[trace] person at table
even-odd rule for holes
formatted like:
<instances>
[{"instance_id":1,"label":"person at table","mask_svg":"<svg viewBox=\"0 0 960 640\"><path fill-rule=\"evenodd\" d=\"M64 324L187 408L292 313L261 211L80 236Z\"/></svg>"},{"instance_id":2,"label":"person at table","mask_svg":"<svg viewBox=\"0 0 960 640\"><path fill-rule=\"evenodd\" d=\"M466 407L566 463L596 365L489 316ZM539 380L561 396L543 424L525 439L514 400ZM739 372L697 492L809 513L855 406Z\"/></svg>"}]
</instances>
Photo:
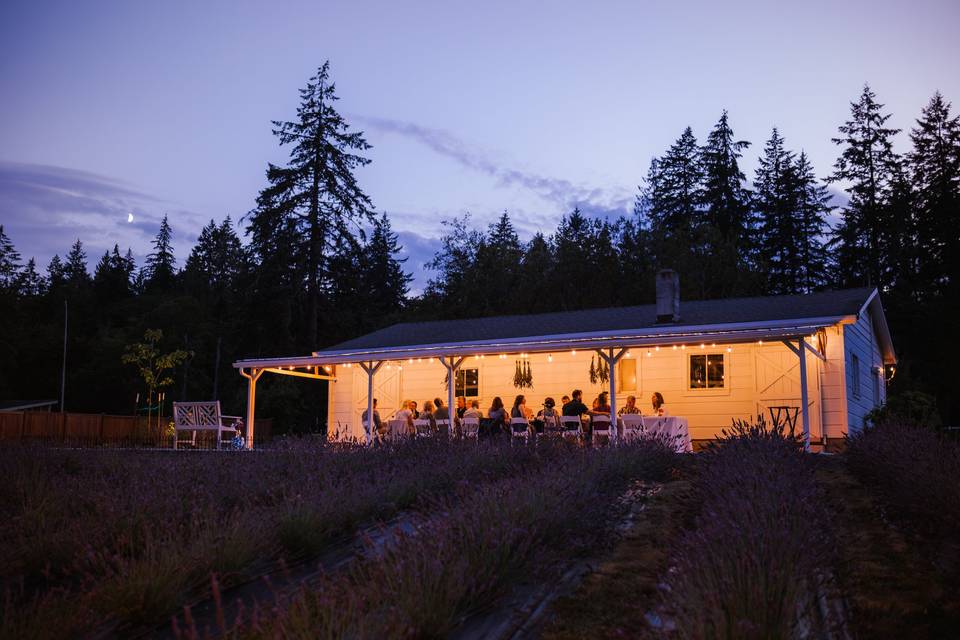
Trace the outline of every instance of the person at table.
<instances>
[{"instance_id":1,"label":"person at table","mask_svg":"<svg viewBox=\"0 0 960 640\"><path fill-rule=\"evenodd\" d=\"M470 402L470 406L464 412L462 418L483 418L483 413L480 408L480 404L479 400L475 399Z\"/></svg>"},{"instance_id":2,"label":"person at table","mask_svg":"<svg viewBox=\"0 0 960 640\"><path fill-rule=\"evenodd\" d=\"M394 420L404 420L404 428L403 430L405 435L411 435L415 433L415 429L413 423L413 413L410 408L412 401L408 400L404 400L401 404L401 408L394 414Z\"/></svg>"},{"instance_id":3,"label":"person at table","mask_svg":"<svg viewBox=\"0 0 960 640\"><path fill-rule=\"evenodd\" d=\"M410 401L410 405L409 408L411 412L412 417L414 420L419 419L420 413L418 410L416 401Z\"/></svg>"},{"instance_id":4,"label":"person at table","mask_svg":"<svg viewBox=\"0 0 960 640\"><path fill-rule=\"evenodd\" d=\"M544 425L544 430L549 430L559 428L559 413L556 407L554 399L551 397L547 397L544 401L543 408L538 412L537 417Z\"/></svg>"},{"instance_id":5,"label":"person at table","mask_svg":"<svg viewBox=\"0 0 960 640\"><path fill-rule=\"evenodd\" d=\"M658 416L663 416L668 415L664 405L664 398L660 392L654 392L651 399L653 411L654 414Z\"/></svg>"},{"instance_id":6,"label":"person at table","mask_svg":"<svg viewBox=\"0 0 960 640\"><path fill-rule=\"evenodd\" d=\"M383 424L377 408L377 398L374 398L372 402L373 412L373 425L374 429L371 433L371 438L378 439L384 435ZM367 408L361 413L361 420L365 430L369 430L368 422L369 422Z\"/></svg>"},{"instance_id":7,"label":"person at table","mask_svg":"<svg viewBox=\"0 0 960 640\"><path fill-rule=\"evenodd\" d=\"M561 398L560 406L561 408L569 402L570 402L570 396L564 394Z\"/></svg>"},{"instance_id":8,"label":"person at table","mask_svg":"<svg viewBox=\"0 0 960 640\"><path fill-rule=\"evenodd\" d=\"M589 410L586 405L582 402L582 391L576 388L572 393L572 399L563 404L561 411L563 416L580 416L589 412Z\"/></svg>"},{"instance_id":9,"label":"person at table","mask_svg":"<svg viewBox=\"0 0 960 640\"><path fill-rule=\"evenodd\" d=\"M467 409L467 404L465 396L458 396L457 399L456 417L459 419L462 419Z\"/></svg>"},{"instance_id":10,"label":"person at table","mask_svg":"<svg viewBox=\"0 0 960 640\"><path fill-rule=\"evenodd\" d=\"M608 398L609 396L608 392L605 391L600 393L600 394L595 401L590 415L610 415L610 407Z\"/></svg>"},{"instance_id":11,"label":"person at table","mask_svg":"<svg viewBox=\"0 0 960 640\"><path fill-rule=\"evenodd\" d=\"M449 434L449 411L440 398L435 398L434 401L435 408L432 414L435 428L439 420L446 420L448 425L439 427L440 435L446 438Z\"/></svg>"},{"instance_id":12,"label":"person at table","mask_svg":"<svg viewBox=\"0 0 960 640\"><path fill-rule=\"evenodd\" d=\"M640 409L636 405L636 397L630 394L626 399L626 404L617 411L618 416L629 415L640 415Z\"/></svg>"},{"instance_id":13,"label":"person at table","mask_svg":"<svg viewBox=\"0 0 960 640\"><path fill-rule=\"evenodd\" d=\"M435 419L433 415L434 407L433 403L428 399L424 404L422 413L420 411L420 419L425 419L429 421L430 429L431 433L436 431L436 423Z\"/></svg>"},{"instance_id":14,"label":"person at table","mask_svg":"<svg viewBox=\"0 0 960 640\"><path fill-rule=\"evenodd\" d=\"M496 435L502 432L503 428L508 422L508 416L501 398L498 396L493 398L487 417L491 422L491 435Z\"/></svg>"}]
</instances>

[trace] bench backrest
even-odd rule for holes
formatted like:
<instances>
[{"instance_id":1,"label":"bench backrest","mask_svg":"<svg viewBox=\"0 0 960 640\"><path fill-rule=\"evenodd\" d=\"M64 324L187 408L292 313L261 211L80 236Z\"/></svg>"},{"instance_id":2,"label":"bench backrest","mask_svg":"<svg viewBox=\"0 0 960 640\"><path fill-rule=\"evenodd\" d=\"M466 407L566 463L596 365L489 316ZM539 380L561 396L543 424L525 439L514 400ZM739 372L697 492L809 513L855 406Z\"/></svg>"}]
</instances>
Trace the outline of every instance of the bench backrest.
<instances>
[{"instance_id":1,"label":"bench backrest","mask_svg":"<svg viewBox=\"0 0 960 640\"><path fill-rule=\"evenodd\" d=\"M175 428L182 430L194 428L219 428L221 424L220 401L210 401L206 402L173 402Z\"/></svg>"}]
</instances>

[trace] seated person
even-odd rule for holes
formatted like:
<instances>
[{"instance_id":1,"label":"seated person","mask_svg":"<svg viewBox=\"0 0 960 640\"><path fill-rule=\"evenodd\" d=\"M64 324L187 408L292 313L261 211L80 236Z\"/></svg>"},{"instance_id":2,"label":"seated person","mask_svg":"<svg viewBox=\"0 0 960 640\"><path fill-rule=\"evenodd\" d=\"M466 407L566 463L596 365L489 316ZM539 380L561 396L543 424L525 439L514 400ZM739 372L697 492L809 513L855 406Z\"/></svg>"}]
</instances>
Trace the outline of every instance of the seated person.
<instances>
[{"instance_id":1,"label":"seated person","mask_svg":"<svg viewBox=\"0 0 960 640\"><path fill-rule=\"evenodd\" d=\"M570 396L566 395L563 395L561 399L560 406L561 408L565 405L571 401Z\"/></svg>"},{"instance_id":2,"label":"seated person","mask_svg":"<svg viewBox=\"0 0 960 640\"><path fill-rule=\"evenodd\" d=\"M467 409L467 404L465 396L457 396L456 418L462 418Z\"/></svg>"},{"instance_id":3,"label":"seated person","mask_svg":"<svg viewBox=\"0 0 960 640\"><path fill-rule=\"evenodd\" d=\"M379 435L383 435L383 424L377 408L377 398L374 398L372 402L373 410L373 432L370 433L371 437L375 438ZM368 412L366 408L361 415L361 421L364 427L365 431L368 430L367 421L368 423Z\"/></svg>"},{"instance_id":4,"label":"seated person","mask_svg":"<svg viewBox=\"0 0 960 640\"><path fill-rule=\"evenodd\" d=\"M434 426L441 431L441 435L445 436L449 435L449 413L447 407L445 406L440 398L435 398L434 401L435 408L432 413L432 417L434 422ZM447 420L448 422L446 426L438 426L437 423L441 420Z\"/></svg>"},{"instance_id":5,"label":"seated person","mask_svg":"<svg viewBox=\"0 0 960 640\"><path fill-rule=\"evenodd\" d=\"M423 410L420 414L420 419L425 419L429 420L430 426L431 431L436 431L436 422L433 414L434 410L434 406L432 402L428 400L424 404Z\"/></svg>"},{"instance_id":6,"label":"seated person","mask_svg":"<svg viewBox=\"0 0 960 640\"><path fill-rule=\"evenodd\" d=\"M577 389L572 392L572 399L562 405L562 416L580 416L589 412L588 408L582 401L582 390Z\"/></svg>"},{"instance_id":7,"label":"seated person","mask_svg":"<svg viewBox=\"0 0 960 640\"><path fill-rule=\"evenodd\" d=\"M538 412L537 417L539 420L543 422L546 430L554 429L559 427L559 413L555 407L555 400L551 397L545 398L542 410Z\"/></svg>"},{"instance_id":8,"label":"seated person","mask_svg":"<svg viewBox=\"0 0 960 640\"><path fill-rule=\"evenodd\" d=\"M610 415L610 407L608 398L609 396L608 392L604 391L598 397L595 401L594 406L591 412L591 415Z\"/></svg>"},{"instance_id":9,"label":"seated person","mask_svg":"<svg viewBox=\"0 0 960 640\"><path fill-rule=\"evenodd\" d=\"M640 415L640 409L636 405L636 396L631 395L626 398L626 404L618 410L618 416L629 415Z\"/></svg>"},{"instance_id":10,"label":"seated person","mask_svg":"<svg viewBox=\"0 0 960 640\"><path fill-rule=\"evenodd\" d=\"M664 405L664 398L660 392L654 392L651 399L653 409L653 413L658 416L664 416L668 415Z\"/></svg>"},{"instance_id":11,"label":"seated person","mask_svg":"<svg viewBox=\"0 0 960 640\"><path fill-rule=\"evenodd\" d=\"M405 400L401 403L401 407L394 415L395 420L405 420L405 428L404 430L406 435L412 435L415 431L413 423L413 412L410 410L411 400Z\"/></svg>"},{"instance_id":12,"label":"seated person","mask_svg":"<svg viewBox=\"0 0 960 640\"><path fill-rule=\"evenodd\" d=\"M478 399L475 399L470 402L469 408L464 411L463 416L465 418L483 418L483 413L480 407L480 403Z\"/></svg>"},{"instance_id":13,"label":"seated person","mask_svg":"<svg viewBox=\"0 0 960 640\"><path fill-rule=\"evenodd\" d=\"M498 396L493 398L492 403L487 416L491 422L491 430L492 434L500 433L501 429L508 421L508 415L505 409L501 398Z\"/></svg>"},{"instance_id":14,"label":"seated person","mask_svg":"<svg viewBox=\"0 0 960 640\"><path fill-rule=\"evenodd\" d=\"M410 401L410 405L409 408L411 412L413 419L419 419L420 413L418 410L416 401Z\"/></svg>"}]
</instances>

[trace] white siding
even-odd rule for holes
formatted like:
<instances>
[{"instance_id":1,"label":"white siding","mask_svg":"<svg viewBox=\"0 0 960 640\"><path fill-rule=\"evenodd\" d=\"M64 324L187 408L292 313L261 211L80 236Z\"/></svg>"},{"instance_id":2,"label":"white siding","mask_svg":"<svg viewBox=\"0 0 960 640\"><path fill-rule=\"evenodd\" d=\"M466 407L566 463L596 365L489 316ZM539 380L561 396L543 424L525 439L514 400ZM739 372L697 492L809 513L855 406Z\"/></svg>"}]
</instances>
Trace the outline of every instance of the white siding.
<instances>
[{"instance_id":1,"label":"white siding","mask_svg":"<svg viewBox=\"0 0 960 640\"><path fill-rule=\"evenodd\" d=\"M751 418L762 412L769 421L768 407L772 405L800 406L799 368L797 357L780 342L761 345L753 344L732 345L732 352L726 352L726 344L701 351L697 344L684 350L665 347L646 356L646 349L633 349L629 357L636 361L637 380L636 391L617 393L617 405L622 406L628 394L636 395L642 411L650 412L650 397L655 390L663 393L669 414L688 418L693 439L708 439L716 436L736 418ZM551 396L558 402L575 388L582 389L587 404L608 385L590 385L588 376L591 352L555 352L551 363L545 354L530 354L534 388L523 390L529 408L539 409L545 397ZM819 441L823 414L830 437L846 428L838 382L842 372L842 337L839 330L831 330L827 356L835 355L835 360L825 366L813 355L807 358L812 439ZM366 374L357 366L347 368L339 366L331 397L333 403L331 435L340 427L340 436L362 437L359 416L366 405ZM399 381L399 398L416 400L419 406L438 396L446 400L445 369L435 358L402 363L402 371L397 372L395 362L390 371ZM489 355L482 359L466 357L462 367L479 369L480 405L486 411L494 396L500 396L508 408L519 391L512 384L517 356L498 357ZM688 389L688 356L693 353L722 353L725 357L725 387L721 389ZM387 407L380 391L374 393L381 403L381 416L386 420L396 407ZM821 383L828 399L821 410ZM388 372L381 368L377 381ZM798 416L797 429L802 427Z\"/></svg>"},{"instance_id":2,"label":"white siding","mask_svg":"<svg viewBox=\"0 0 960 640\"><path fill-rule=\"evenodd\" d=\"M876 338L870 313L866 312L854 323L843 326L845 352L845 380L847 403L848 426L851 432L861 430L865 416L869 411L885 402L885 383L883 377L883 362L878 342ZM859 394L854 394L858 374L860 381ZM858 363L858 368L854 369L854 354Z\"/></svg>"}]
</instances>

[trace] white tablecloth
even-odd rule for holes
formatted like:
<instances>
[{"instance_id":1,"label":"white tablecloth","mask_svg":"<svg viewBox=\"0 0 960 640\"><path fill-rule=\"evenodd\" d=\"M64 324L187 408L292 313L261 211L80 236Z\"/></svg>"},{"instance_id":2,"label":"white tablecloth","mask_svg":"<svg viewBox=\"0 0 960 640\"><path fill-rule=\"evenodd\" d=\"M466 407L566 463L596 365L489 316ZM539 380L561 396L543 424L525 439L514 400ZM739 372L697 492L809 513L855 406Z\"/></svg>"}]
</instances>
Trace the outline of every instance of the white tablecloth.
<instances>
[{"instance_id":1,"label":"white tablecloth","mask_svg":"<svg viewBox=\"0 0 960 640\"><path fill-rule=\"evenodd\" d=\"M676 450L679 452L688 452L692 451L692 446L689 431L688 422L686 418L675 416L642 416L643 434L654 435L663 434L673 439L676 444Z\"/></svg>"}]
</instances>

